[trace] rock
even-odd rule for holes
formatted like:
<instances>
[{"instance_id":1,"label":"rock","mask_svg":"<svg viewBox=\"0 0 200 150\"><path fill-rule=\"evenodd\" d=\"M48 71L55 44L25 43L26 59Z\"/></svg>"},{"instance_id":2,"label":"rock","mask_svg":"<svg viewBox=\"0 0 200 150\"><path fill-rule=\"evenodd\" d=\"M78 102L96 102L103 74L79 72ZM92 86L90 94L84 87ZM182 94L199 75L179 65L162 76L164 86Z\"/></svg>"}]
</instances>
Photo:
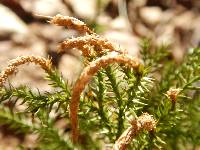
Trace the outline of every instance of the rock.
<instances>
[{"instance_id":1,"label":"rock","mask_svg":"<svg viewBox=\"0 0 200 150\"><path fill-rule=\"evenodd\" d=\"M20 143L19 139L13 136L3 136L1 132L0 135L0 149L6 150L10 150L17 149L17 147Z\"/></svg>"},{"instance_id":2,"label":"rock","mask_svg":"<svg viewBox=\"0 0 200 150\"><path fill-rule=\"evenodd\" d=\"M69 81L69 83L73 83L78 77L80 73L82 66L82 62L81 64L80 60L73 56L69 55L63 55L59 64L59 67L58 68L62 74L65 79Z\"/></svg>"},{"instance_id":3,"label":"rock","mask_svg":"<svg viewBox=\"0 0 200 150\"><path fill-rule=\"evenodd\" d=\"M0 4L0 15L1 13L0 18L0 36L4 36L10 34L16 33L26 35L29 33L29 30L25 23L18 17L8 8Z\"/></svg>"},{"instance_id":4,"label":"rock","mask_svg":"<svg viewBox=\"0 0 200 150\"><path fill-rule=\"evenodd\" d=\"M26 55L33 55L46 57L45 47L46 49L45 44L44 42L37 39L37 38L33 36L31 37L28 45L16 45L12 42L14 41L8 41L0 42L0 70L2 70L8 65L10 60L15 58L19 56ZM42 91L49 90L50 88L47 81L45 80L44 79L45 75L44 71L37 66L32 64L28 64L30 65L25 65L19 66L18 70L16 74L9 77L9 80L12 85L17 87L18 86L23 84L33 88L34 88L35 91L37 87L38 88Z\"/></svg>"},{"instance_id":5,"label":"rock","mask_svg":"<svg viewBox=\"0 0 200 150\"><path fill-rule=\"evenodd\" d=\"M121 30L128 31L129 30L130 32L130 25L128 21L125 17L121 16L118 17L111 22L110 24L110 28L116 30Z\"/></svg>"},{"instance_id":6,"label":"rock","mask_svg":"<svg viewBox=\"0 0 200 150\"><path fill-rule=\"evenodd\" d=\"M25 136L25 139L23 143L23 146L28 149L29 148L33 148L34 150L34 148L37 143L37 139L39 138L38 135L34 134L29 134Z\"/></svg>"},{"instance_id":7,"label":"rock","mask_svg":"<svg viewBox=\"0 0 200 150\"><path fill-rule=\"evenodd\" d=\"M195 47L200 46L200 17L198 17L198 19L197 17L193 23L194 29L194 33L192 37L192 43Z\"/></svg>"},{"instance_id":8,"label":"rock","mask_svg":"<svg viewBox=\"0 0 200 150\"><path fill-rule=\"evenodd\" d=\"M162 12L161 8L157 7L142 7L139 12L140 18L141 16L142 21L144 21L147 25L154 26L159 23L160 23L161 19L163 15L162 16Z\"/></svg>"},{"instance_id":9,"label":"rock","mask_svg":"<svg viewBox=\"0 0 200 150\"><path fill-rule=\"evenodd\" d=\"M200 1L198 0L192 0L193 6L199 9L200 9Z\"/></svg>"},{"instance_id":10,"label":"rock","mask_svg":"<svg viewBox=\"0 0 200 150\"><path fill-rule=\"evenodd\" d=\"M119 45L120 48L127 50L130 55L134 56L138 55L139 49L139 39L135 36L133 36L133 34L129 32L126 32L110 30L105 33L104 32L104 37L108 38L107 39L112 41Z\"/></svg>"},{"instance_id":11,"label":"rock","mask_svg":"<svg viewBox=\"0 0 200 150\"><path fill-rule=\"evenodd\" d=\"M183 13L181 13L181 14L174 17L172 23L175 25L173 26L179 27L185 30L188 30L192 28L193 26L193 21L195 18L195 16L193 12L191 11L187 11Z\"/></svg>"},{"instance_id":12,"label":"rock","mask_svg":"<svg viewBox=\"0 0 200 150\"><path fill-rule=\"evenodd\" d=\"M135 0L130 2L136 7L143 7L147 2L147 0Z\"/></svg>"},{"instance_id":13,"label":"rock","mask_svg":"<svg viewBox=\"0 0 200 150\"><path fill-rule=\"evenodd\" d=\"M96 22L97 20L97 24L107 27L109 26L111 21L112 21L112 18L109 16L105 14L101 14L97 17Z\"/></svg>"},{"instance_id":14,"label":"rock","mask_svg":"<svg viewBox=\"0 0 200 150\"><path fill-rule=\"evenodd\" d=\"M73 9L75 12L75 14L82 18L91 20L95 18L94 17L96 16L96 9L97 11L96 5L96 1L94 0L68 0L71 5L72 5Z\"/></svg>"},{"instance_id":15,"label":"rock","mask_svg":"<svg viewBox=\"0 0 200 150\"><path fill-rule=\"evenodd\" d=\"M143 24L140 22L136 22L135 24L134 22L133 30L134 32L137 36L142 37L152 38L154 35L153 31L148 28Z\"/></svg>"},{"instance_id":16,"label":"rock","mask_svg":"<svg viewBox=\"0 0 200 150\"><path fill-rule=\"evenodd\" d=\"M32 1L22 0L21 3L21 4L25 10L30 11L34 14L44 15L49 16L53 16L57 14L68 15L70 15L70 12L64 5L61 1L62 0L36 0Z\"/></svg>"},{"instance_id":17,"label":"rock","mask_svg":"<svg viewBox=\"0 0 200 150\"><path fill-rule=\"evenodd\" d=\"M174 34L174 26L171 24L169 24L164 26L160 25L155 29L156 38L157 37L155 42L156 42L157 45L164 44L168 45L169 43L169 45L174 43L175 39Z\"/></svg>"}]
</instances>

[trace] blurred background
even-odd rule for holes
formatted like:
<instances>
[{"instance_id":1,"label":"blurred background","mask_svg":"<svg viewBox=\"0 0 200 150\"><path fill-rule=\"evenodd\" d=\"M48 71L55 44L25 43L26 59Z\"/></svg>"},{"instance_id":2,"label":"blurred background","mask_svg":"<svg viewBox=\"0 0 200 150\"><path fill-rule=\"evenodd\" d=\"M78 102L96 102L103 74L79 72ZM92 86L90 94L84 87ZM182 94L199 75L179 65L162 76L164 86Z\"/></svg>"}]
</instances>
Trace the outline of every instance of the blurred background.
<instances>
[{"instance_id":1,"label":"blurred background","mask_svg":"<svg viewBox=\"0 0 200 150\"><path fill-rule=\"evenodd\" d=\"M82 68L82 63L80 60L80 54L75 50L69 50L64 54L57 54L56 50L58 43L65 39L78 36L77 31L70 30L50 24L43 18L37 16L36 14L48 16L53 16L59 14L75 17L85 22L90 28L94 29L97 33L106 38L119 44L121 48L127 49L130 55L139 56L140 41L144 38L149 38L154 46L164 44L168 46L177 62L181 61L186 51L193 47L200 46L200 0L0 0L0 71L8 64L9 60L22 55L37 55L45 57L52 56L53 65L61 71L65 79L71 82L76 80ZM20 71L14 77L10 78L10 82L15 86L22 84L45 91L51 89L43 78L44 72L36 67L28 64L28 66L20 67ZM0 130L0 149L13 150L20 143L31 146L34 142L34 136L26 137L15 135L5 127L1 125Z\"/></svg>"}]
</instances>

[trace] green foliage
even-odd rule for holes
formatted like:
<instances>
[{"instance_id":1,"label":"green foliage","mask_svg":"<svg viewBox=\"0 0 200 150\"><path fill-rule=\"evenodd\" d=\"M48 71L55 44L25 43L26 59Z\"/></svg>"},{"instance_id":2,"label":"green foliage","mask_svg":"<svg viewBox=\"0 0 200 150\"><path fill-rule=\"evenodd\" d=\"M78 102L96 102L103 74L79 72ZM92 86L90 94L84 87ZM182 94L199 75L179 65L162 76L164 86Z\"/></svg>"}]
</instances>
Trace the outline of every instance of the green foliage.
<instances>
[{"instance_id":1,"label":"green foliage","mask_svg":"<svg viewBox=\"0 0 200 150\"><path fill-rule=\"evenodd\" d=\"M45 92L41 93L39 90L36 92L26 86L14 87L12 86L0 88L0 124L7 126L17 133L19 132L27 135L31 133L38 135L37 144L35 149L43 149L41 150L56 149L60 150L67 149L99 149L114 142L123 132L130 125L128 120L136 118L144 112L151 114L157 121L156 130L149 133L145 131L139 134L132 142L129 146L130 149L194 149L200 145L200 129L199 131L200 120L200 48L191 49L185 57L182 63L178 64L175 62L166 46L162 46L153 48L148 40L144 40L141 45L141 56L144 62L138 70L131 69L125 65L119 64L113 64L104 69L102 69L94 76L92 81L86 89L81 97L80 104L79 117L81 136L81 141L79 145L72 145L70 137L71 126L69 120L69 110L68 112L72 86L62 78L62 77L57 71L53 71L47 74L46 78L49 82L49 84L52 88L51 92ZM179 88L180 92L176 100L175 105L166 93L171 88ZM62 128L58 128L56 124L65 117L66 126ZM18 105L23 105L26 107L22 110L18 110ZM20 149L29 149L27 148L22 145Z\"/></svg>"},{"instance_id":2,"label":"green foliage","mask_svg":"<svg viewBox=\"0 0 200 150\"><path fill-rule=\"evenodd\" d=\"M9 109L5 107L1 106L0 109L0 119L1 125L8 125L10 129L14 130L15 131L17 132L15 133L22 133L26 134L30 132L34 129L34 126L33 126L29 123L28 122L26 119L26 114L20 113L15 113L13 112Z\"/></svg>"},{"instance_id":3,"label":"green foliage","mask_svg":"<svg viewBox=\"0 0 200 150\"><path fill-rule=\"evenodd\" d=\"M60 150L69 149L73 149L72 142L71 144L69 138L68 140L62 139L64 138L60 136L62 135L59 135L57 130L53 129L53 127L45 127L38 130L38 131L40 135L39 140L38 138L39 142L39 146L38 149L45 150L50 150L55 149Z\"/></svg>"}]
</instances>

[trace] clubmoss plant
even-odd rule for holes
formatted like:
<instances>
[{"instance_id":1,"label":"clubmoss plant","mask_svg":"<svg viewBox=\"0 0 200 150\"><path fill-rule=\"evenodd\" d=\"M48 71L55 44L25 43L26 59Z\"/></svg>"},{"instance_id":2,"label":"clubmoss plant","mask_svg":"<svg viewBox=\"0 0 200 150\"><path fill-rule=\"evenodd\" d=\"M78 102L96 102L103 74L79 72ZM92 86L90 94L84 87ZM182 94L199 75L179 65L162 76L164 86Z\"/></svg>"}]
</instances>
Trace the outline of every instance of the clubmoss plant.
<instances>
[{"instance_id":1,"label":"clubmoss plant","mask_svg":"<svg viewBox=\"0 0 200 150\"><path fill-rule=\"evenodd\" d=\"M115 55L108 55L101 57L98 59L92 62L85 68L77 81L74 86L72 91L73 91L71 100L70 105L70 117L72 125L72 133L73 141L76 142L77 142L78 138L78 121L77 117L79 105L80 96L83 90L88 83L91 79L101 68L105 68L106 67L110 64L115 63L113 62L119 63L123 63L128 65L132 68L138 70L138 69L140 65L139 61L137 59L128 57L129 56L121 55L117 55L113 54ZM122 118L118 118L119 120Z\"/></svg>"},{"instance_id":2,"label":"clubmoss plant","mask_svg":"<svg viewBox=\"0 0 200 150\"><path fill-rule=\"evenodd\" d=\"M64 52L68 49L79 49L85 61L83 70L76 82L72 84L68 81L64 80L60 74L51 64L51 60L36 56L21 56L13 60L0 74L0 124L6 126L11 130L24 136L31 134L35 134L38 138L34 147L30 147L24 146L21 142L19 149L41 149L50 150L55 149L59 150L70 149L112 149L116 150L135 149L194 149L200 146L200 91L200 48L194 48L189 50L182 63L177 64L167 47L163 46L152 46L150 40L143 40L141 44L141 58L129 56L126 50L120 47L116 44L98 35L93 31L83 22L75 18L61 15L57 15L54 17L46 17L50 23L76 30L80 33L81 37L77 37L65 40L58 45L58 52ZM8 86L6 81L16 70L21 64L33 63L39 65L46 73L45 79L48 80L52 88L51 92L36 92L25 85L17 87L13 87L11 82ZM66 121L66 126L60 129L55 125L62 120ZM23 105L27 108L23 110L18 110L18 104Z\"/></svg>"}]
</instances>

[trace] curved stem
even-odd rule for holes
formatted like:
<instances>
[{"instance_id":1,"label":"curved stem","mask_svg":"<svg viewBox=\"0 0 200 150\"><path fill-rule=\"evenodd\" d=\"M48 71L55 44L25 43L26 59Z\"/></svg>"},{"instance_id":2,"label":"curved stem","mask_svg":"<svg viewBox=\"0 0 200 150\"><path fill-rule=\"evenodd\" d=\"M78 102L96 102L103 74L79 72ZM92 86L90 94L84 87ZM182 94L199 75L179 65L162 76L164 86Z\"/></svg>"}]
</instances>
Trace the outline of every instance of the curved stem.
<instances>
[{"instance_id":1,"label":"curved stem","mask_svg":"<svg viewBox=\"0 0 200 150\"><path fill-rule=\"evenodd\" d=\"M14 73L18 66L28 63L33 63L39 65L44 71L45 69L45 71L50 73L51 71L52 64L50 59L46 59L42 57L38 56L34 56L32 55L30 56L22 56L18 57L15 59L11 60L10 64L5 68L5 70L1 72L0 77L0 86L2 86L4 82L5 82L8 77Z\"/></svg>"},{"instance_id":2,"label":"curved stem","mask_svg":"<svg viewBox=\"0 0 200 150\"><path fill-rule=\"evenodd\" d=\"M63 50L66 49L76 48L80 49L82 51L83 55L88 56L88 54L89 52L85 50L84 46L86 45L95 46L100 46L100 48L95 50L97 53L101 53L107 50L111 52L112 51L118 52L118 53L122 54L126 54L127 52L126 50L122 51L118 45L106 39L96 35L97 34L93 34L91 35L86 35L82 37L80 37L69 39L66 40L61 43L58 48L59 52L65 51Z\"/></svg>"},{"instance_id":3,"label":"curved stem","mask_svg":"<svg viewBox=\"0 0 200 150\"><path fill-rule=\"evenodd\" d=\"M76 82L73 88L71 101L70 104L70 118L72 126L72 139L75 144L78 140L78 134L79 136L78 127L78 113L80 98L80 96L85 87L89 82L94 75L102 68L104 68L113 63L122 63L126 64L131 67L137 70L138 69L140 64L138 59L129 56L121 55L106 55L108 56L104 56L90 63L83 71L80 77Z\"/></svg>"},{"instance_id":4,"label":"curved stem","mask_svg":"<svg viewBox=\"0 0 200 150\"><path fill-rule=\"evenodd\" d=\"M64 26L70 29L74 29L80 32L81 33L95 34L94 33L88 26L87 28L87 25L85 23L73 17L65 16L58 14L57 15L51 18L50 19L50 23L60 26Z\"/></svg>"}]
</instances>

